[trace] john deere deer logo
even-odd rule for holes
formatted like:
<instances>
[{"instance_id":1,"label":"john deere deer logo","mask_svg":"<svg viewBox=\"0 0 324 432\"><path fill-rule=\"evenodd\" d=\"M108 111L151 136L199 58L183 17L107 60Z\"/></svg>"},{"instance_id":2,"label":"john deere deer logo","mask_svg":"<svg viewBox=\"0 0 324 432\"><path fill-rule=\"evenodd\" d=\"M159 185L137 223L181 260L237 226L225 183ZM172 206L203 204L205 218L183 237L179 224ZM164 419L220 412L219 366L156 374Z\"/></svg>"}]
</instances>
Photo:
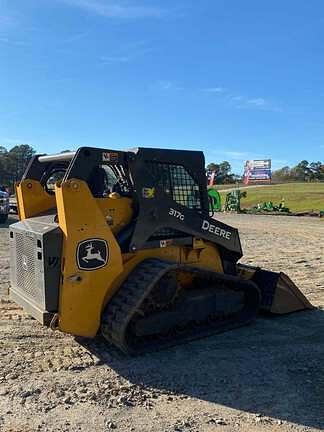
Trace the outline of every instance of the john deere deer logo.
<instances>
[{"instance_id":1,"label":"john deere deer logo","mask_svg":"<svg viewBox=\"0 0 324 432\"><path fill-rule=\"evenodd\" d=\"M88 239L79 243L77 250L77 262L79 269L84 270L95 270L100 268L106 265L108 261L109 256L109 252L108 245L106 241L102 239Z\"/></svg>"},{"instance_id":2,"label":"john deere deer logo","mask_svg":"<svg viewBox=\"0 0 324 432\"><path fill-rule=\"evenodd\" d=\"M100 250L99 249L96 253L92 242L85 246L86 253L88 254L84 257L81 259L87 263L92 260L97 260L102 262L105 263L105 260L102 258Z\"/></svg>"}]
</instances>

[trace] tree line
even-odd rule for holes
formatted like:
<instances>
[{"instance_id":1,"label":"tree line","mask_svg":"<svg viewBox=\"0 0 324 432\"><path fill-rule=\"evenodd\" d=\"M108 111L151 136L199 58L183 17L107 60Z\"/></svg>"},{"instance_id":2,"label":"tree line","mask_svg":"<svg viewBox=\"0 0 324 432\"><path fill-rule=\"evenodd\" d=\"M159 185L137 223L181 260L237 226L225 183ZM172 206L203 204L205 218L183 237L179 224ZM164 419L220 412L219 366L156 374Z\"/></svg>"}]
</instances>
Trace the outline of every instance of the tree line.
<instances>
[{"instance_id":1,"label":"tree line","mask_svg":"<svg viewBox=\"0 0 324 432\"><path fill-rule=\"evenodd\" d=\"M30 145L24 144L14 146L9 150L0 145L0 186L7 188L13 194L15 182L20 180L30 159L36 152ZM286 166L274 171L272 175L273 181L281 182L294 181L310 182L319 181L324 181L324 163L320 161L310 162L303 160L293 167ZM214 184L228 184L242 181L242 176L233 174L231 164L227 161L223 161L219 163L209 163L206 168L206 172L209 177L214 172Z\"/></svg>"},{"instance_id":2,"label":"tree line","mask_svg":"<svg viewBox=\"0 0 324 432\"><path fill-rule=\"evenodd\" d=\"M222 161L224 162L216 163L211 163L207 165L206 169L207 177L210 178L213 172L214 174L214 184L228 184L237 182L242 180L242 176L237 175L233 173L232 174L232 169L231 164L227 161Z\"/></svg>"},{"instance_id":3,"label":"tree line","mask_svg":"<svg viewBox=\"0 0 324 432\"><path fill-rule=\"evenodd\" d=\"M0 186L4 186L5 188L9 189L10 193L14 193L14 188L15 182L19 181L21 178L31 157L36 153L34 148L26 144L17 145L9 150L2 146L0 146ZM241 177L233 173L230 163L227 160L219 163L210 163L206 168L207 174L215 171L215 182L218 184L229 183L233 183L241 180ZM65 152L70 150L65 150L61 152Z\"/></svg>"},{"instance_id":4,"label":"tree line","mask_svg":"<svg viewBox=\"0 0 324 432\"><path fill-rule=\"evenodd\" d=\"M30 146L26 144L17 145L9 150L2 146L0 146L0 186L8 189L10 193L14 192L14 183L20 180L24 172L28 162L35 153L35 150Z\"/></svg>"},{"instance_id":5,"label":"tree line","mask_svg":"<svg viewBox=\"0 0 324 432\"><path fill-rule=\"evenodd\" d=\"M303 160L293 167L286 166L280 169L273 171L272 177L273 181L284 182L292 181L309 182L324 181L324 165L321 161L313 162L308 162L307 160Z\"/></svg>"},{"instance_id":6,"label":"tree line","mask_svg":"<svg viewBox=\"0 0 324 432\"><path fill-rule=\"evenodd\" d=\"M9 150L2 146L0 146L0 187L3 187L8 190L10 194L14 193L15 185L16 182L20 181L30 159L34 156L36 152L34 148L29 145L25 144L15 146ZM63 150L61 153L69 152L71 150Z\"/></svg>"},{"instance_id":7,"label":"tree line","mask_svg":"<svg viewBox=\"0 0 324 432\"><path fill-rule=\"evenodd\" d=\"M292 167L286 166L272 172L272 180L275 182L311 182L324 181L324 163L320 161L310 162L306 160L302 160L297 165ZM242 181L242 176L232 173L232 169L230 164L227 160L220 163L211 163L207 165L206 170L207 175L209 179L213 172L215 173L214 180L214 184L228 184Z\"/></svg>"}]
</instances>

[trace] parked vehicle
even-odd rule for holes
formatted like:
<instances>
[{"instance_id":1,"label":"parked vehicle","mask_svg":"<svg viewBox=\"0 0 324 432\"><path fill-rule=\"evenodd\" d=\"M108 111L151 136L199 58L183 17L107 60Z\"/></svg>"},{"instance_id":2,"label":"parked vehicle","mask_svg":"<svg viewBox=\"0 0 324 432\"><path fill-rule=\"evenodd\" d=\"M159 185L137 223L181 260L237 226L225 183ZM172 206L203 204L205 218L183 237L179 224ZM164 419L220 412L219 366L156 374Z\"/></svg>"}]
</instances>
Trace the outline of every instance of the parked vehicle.
<instances>
[{"instance_id":1,"label":"parked vehicle","mask_svg":"<svg viewBox=\"0 0 324 432\"><path fill-rule=\"evenodd\" d=\"M8 192L4 191L5 190L0 190L0 222L1 224L6 222L7 221L10 208L9 207L9 196Z\"/></svg>"}]
</instances>

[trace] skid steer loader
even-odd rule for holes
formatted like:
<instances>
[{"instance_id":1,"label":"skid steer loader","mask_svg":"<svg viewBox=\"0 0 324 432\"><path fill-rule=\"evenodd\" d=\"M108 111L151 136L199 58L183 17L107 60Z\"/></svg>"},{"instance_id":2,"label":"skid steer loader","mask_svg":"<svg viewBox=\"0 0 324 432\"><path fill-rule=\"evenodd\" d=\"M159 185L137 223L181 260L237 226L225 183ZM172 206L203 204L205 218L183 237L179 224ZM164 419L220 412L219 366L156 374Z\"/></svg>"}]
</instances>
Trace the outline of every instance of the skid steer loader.
<instances>
[{"instance_id":1,"label":"skid steer loader","mask_svg":"<svg viewBox=\"0 0 324 432\"><path fill-rule=\"evenodd\" d=\"M313 307L286 275L237 264L243 253L237 230L210 217L203 152L141 148L129 151L120 151L83 147L77 151L55 155L40 155L33 157L16 189L20 221L10 226L11 276L11 298L24 307L26 311L43 324L74 335L93 338L100 332L108 341L127 353L134 354L152 350L234 328L248 323L255 319L260 310L280 314Z\"/></svg>"}]
</instances>

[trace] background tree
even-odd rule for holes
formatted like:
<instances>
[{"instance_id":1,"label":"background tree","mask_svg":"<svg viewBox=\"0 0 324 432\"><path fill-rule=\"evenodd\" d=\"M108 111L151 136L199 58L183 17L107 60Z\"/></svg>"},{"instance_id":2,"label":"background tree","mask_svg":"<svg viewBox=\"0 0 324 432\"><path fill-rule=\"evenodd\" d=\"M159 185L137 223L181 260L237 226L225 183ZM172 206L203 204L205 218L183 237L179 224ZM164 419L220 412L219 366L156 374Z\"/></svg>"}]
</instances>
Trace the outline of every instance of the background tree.
<instances>
[{"instance_id":1,"label":"background tree","mask_svg":"<svg viewBox=\"0 0 324 432\"><path fill-rule=\"evenodd\" d=\"M311 162L309 166L311 174L311 180L323 181L324 179L324 165L319 161L315 162Z\"/></svg>"},{"instance_id":2,"label":"background tree","mask_svg":"<svg viewBox=\"0 0 324 432\"><path fill-rule=\"evenodd\" d=\"M231 166L229 162L227 161L222 161L224 162L216 163L211 163L207 165L206 170L209 177L212 173L215 173L214 179L214 183L217 184L232 183L234 182L236 177L231 171Z\"/></svg>"},{"instance_id":3,"label":"background tree","mask_svg":"<svg viewBox=\"0 0 324 432\"><path fill-rule=\"evenodd\" d=\"M320 161L316 161L310 162L306 160L303 160L293 167L285 166L272 172L272 180L275 182L292 182L296 181L301 182L311 182L324 181L324 163ZM231 166L228 161L209 163L206 168L207 175L210 178L212 172L215 172L214 180L214 184L225 184L238 182L242 182L242 176L237 175L232 173Z\"/></svg>"},{"instance_id":4,"label":"background tree","mask_svg":"<svg viewBox=\"0 0 324 432\"><path fill-rule=\"evenodd\" d=\"M285 181L289 181L290 177L290 171L291 171L289 166L286 166L277 170L273 171L272 176L272 180L275 181L281 182Z\"/></svg>"},{"instance_id":5,"label":"background tree","mask_svg":"<svg viewBox=\"0 0 324 432\"><path fill-rule=\"evenodd\" d=\"M206 171L217 172L219 171L219 164L213 163L209 163L211 164L208 164L206 168L208 170Z\"/></svg>"},{"instance_id":6,"label":"background tree","mask_svg":"<svg viewBox=\"0 0 324 432\"><path fill-rule=\"evenodd\" d=\"M300 161L295 167L292 168L291 173L294 180L303 181L309 181L311 172L309 166L309 162L305 160Z\"/></svg>"},{"instance_id":7,"label":"background tree","mask_svg":"<svg viewBox=\"0 0 324 432\"><path fill-rule=\"evenodd\" d=\"M315 181L324 181L324 165L321 161L317 161L309 163L307 160L302 160L295 166L291 168L286 166L280 169L274 171L272 177L274 181L278 181L282 182L289 181L310 182Z\"/></svg>"},{"instance_id":8,"label":"background tree","mask_svg":"<svg viewBox=\"0 0 324 432\"><path fill-rule=\"evenodd\" d=\"M31 157L35 154L35 150L30 146L25 144L15 146L9 151L3 147L0 146L0 186L4 186L9 189L12 194L14 190L14 183L20 180Z\"/></svg>"}]
</instances>

